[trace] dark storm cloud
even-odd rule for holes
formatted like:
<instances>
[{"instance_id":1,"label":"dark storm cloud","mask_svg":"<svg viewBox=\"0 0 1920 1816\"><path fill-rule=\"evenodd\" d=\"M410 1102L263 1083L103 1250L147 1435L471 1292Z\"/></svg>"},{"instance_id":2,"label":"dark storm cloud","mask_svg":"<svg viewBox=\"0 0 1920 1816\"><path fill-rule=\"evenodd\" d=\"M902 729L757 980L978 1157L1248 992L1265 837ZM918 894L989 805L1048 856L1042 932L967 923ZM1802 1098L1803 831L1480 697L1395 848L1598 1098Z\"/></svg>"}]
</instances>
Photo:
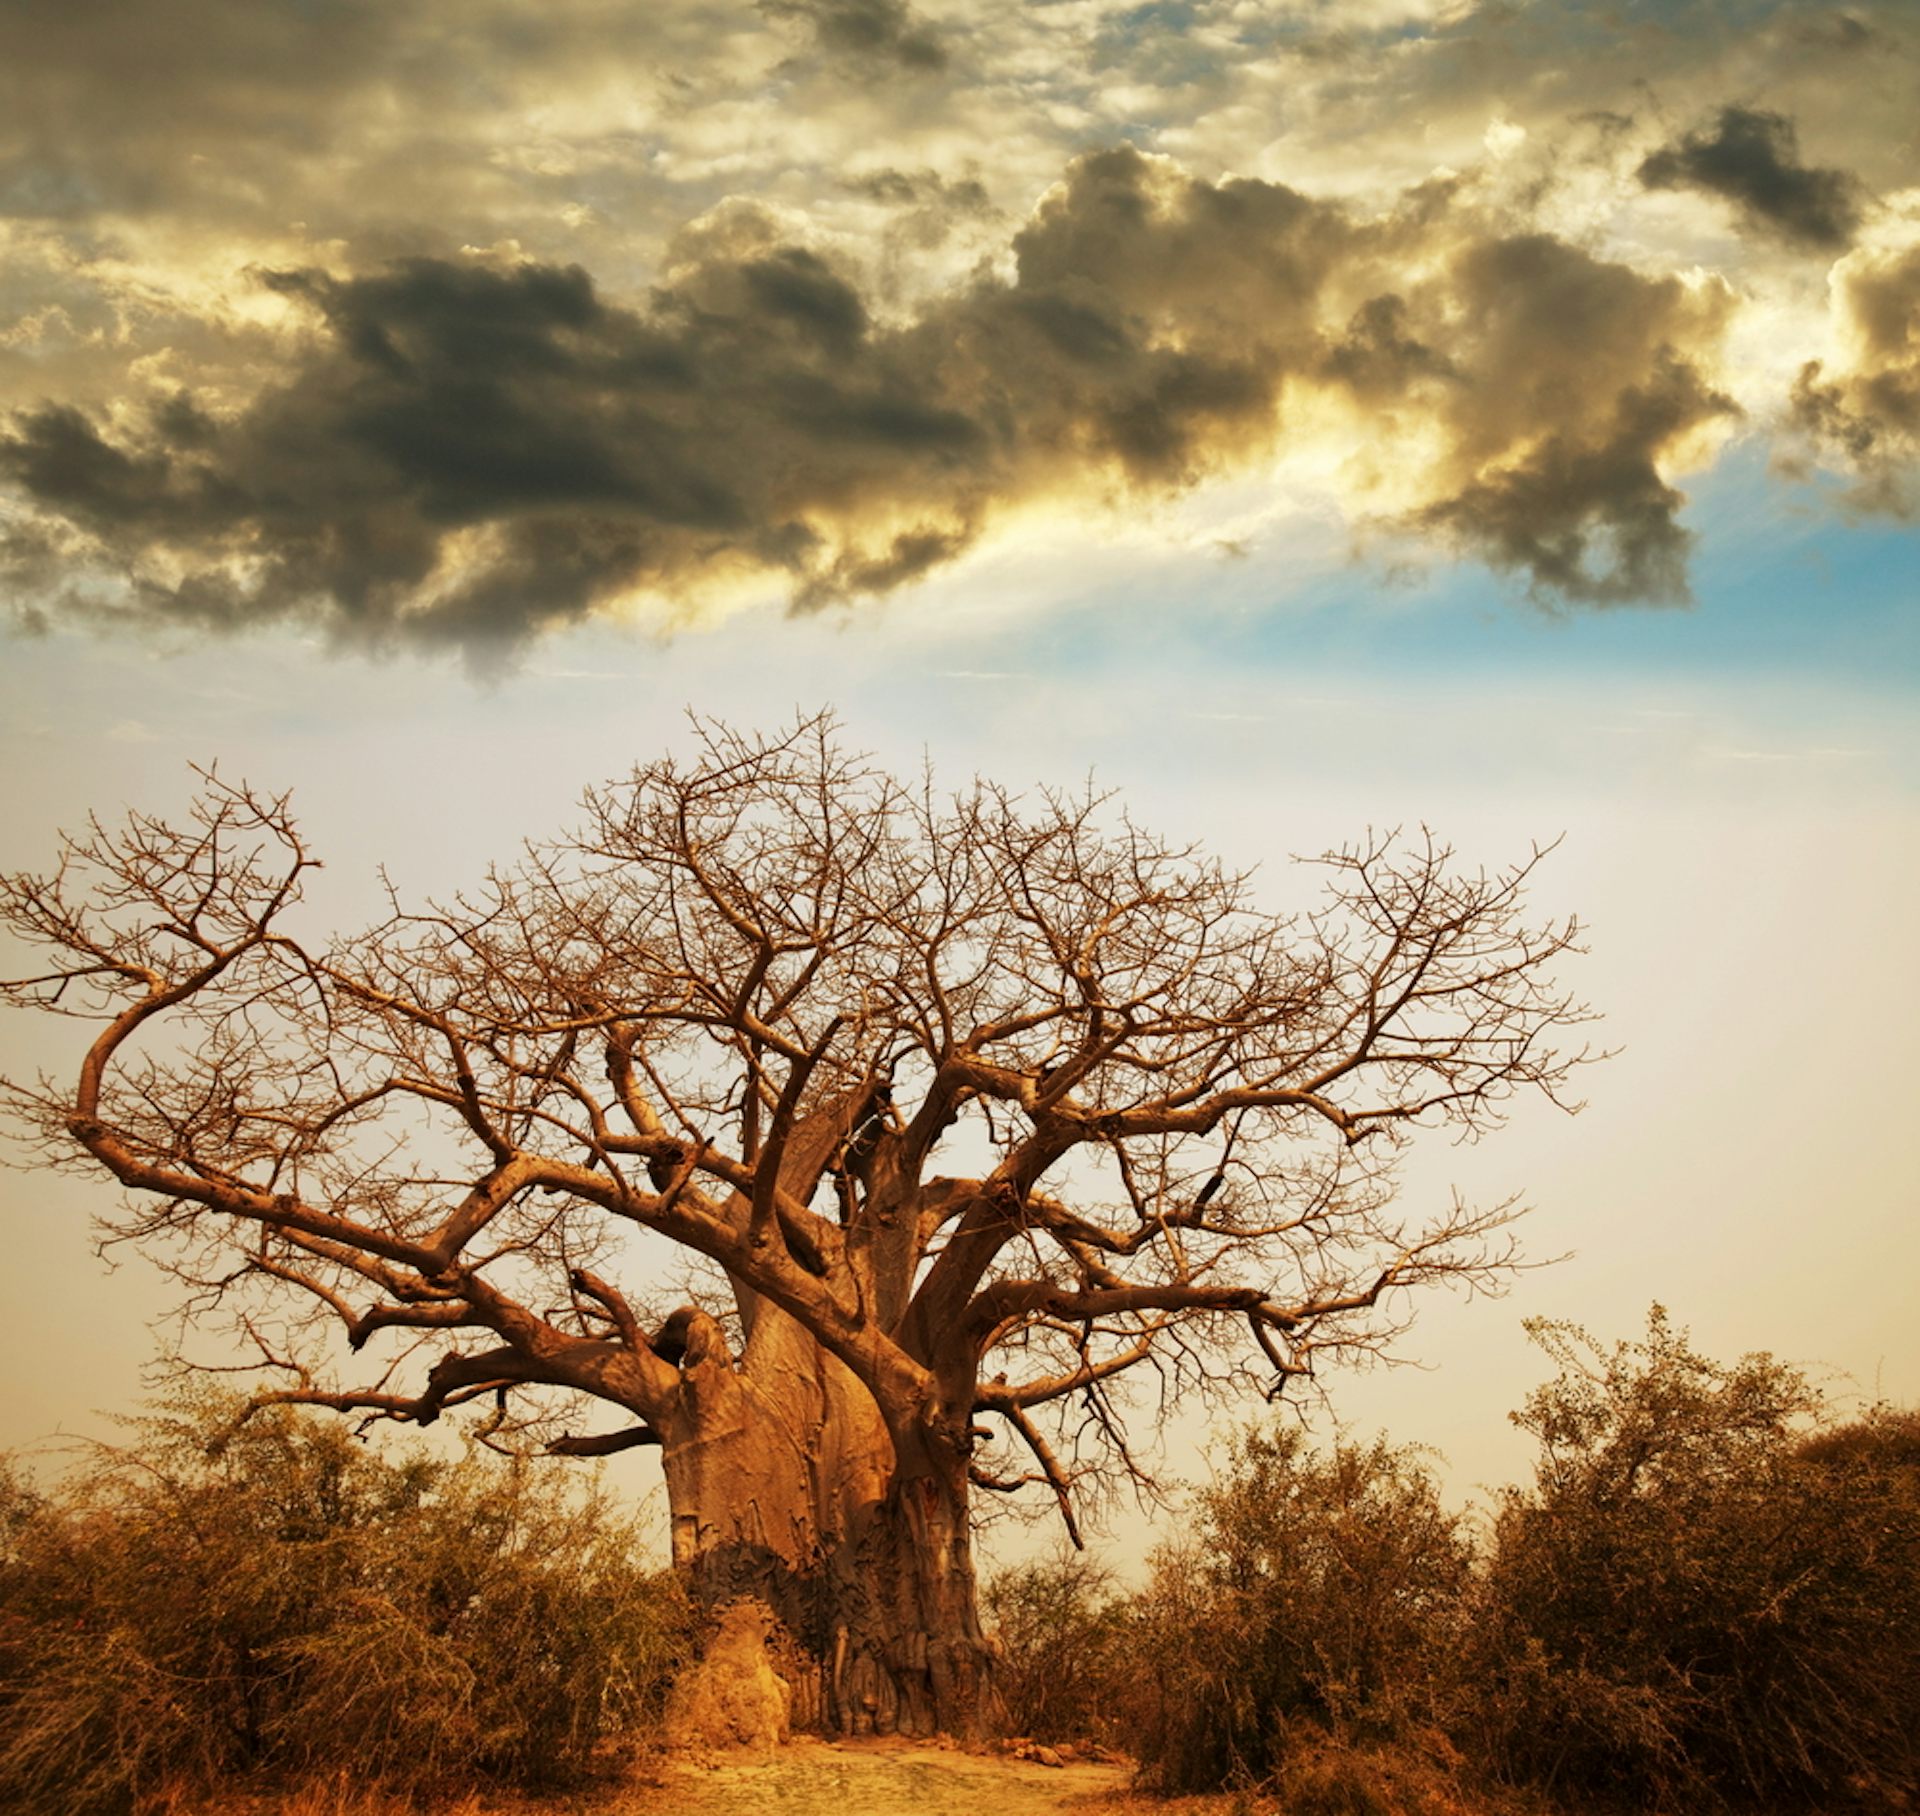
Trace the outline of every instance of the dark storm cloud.
<instances>
[{"instance_id":1,"label":"dark storm cloud","mask_svg":"<svg viewBox=\"0 0 1920 1816\"><path fill-rule=\"evenodd\" d=\"M1665 355L1645 386L1629 387L1616 398L1610 419L1583 435L1549 434L1517 464L1469 482L1459 493L1422 513L1428 525L1458 534L1492 566L1526 575L1535 597L1591 604L1680 603L1688 598L1686 559L1691 539L1676 518L1683 497L1659 476L1655 456L1686 430L1719 415L1737 414L1731 401L1705 386L1691 366Z\"/></svg>"},{"instance_id":2,"label":"dark storm cloud","mask_svg":"<svg viewBox=\"0 0 1920 1816\"><path fill-rule=\"evenodd\" d=\"M867 309L857 292L812 252L784 246L741 267L748 290L760 311L808 329L824 346L840 354L852 355L868 327Z\"/></svg>"},{"instance_id":3,"label":"dark storm cloud","mask_svg":"<svg viewBox=\"0 0 1920 1816\"><path fill-rule=\"evenodd\" d=\"M802 606L902 586L963 552L1007 506L1165 495L1282 450L1294 415L1328 425L1389 468L1403 434L1423 449L1403 520L1569 600L1672 599L1684 590L1679 502L1656 462L1728 407L1700 372L1720 325L1713 304L1542 235L1507 235L1428 191L1399 215L1370 220L1271 182L1202 180L1123 148L1081 158L1012 240L1012 276L980 275L901 322L879 320L852 275L735 208L685 234L644 309L609 302L579 268L417 258L353 278L284 271L265 280L311 315L316 332L282 377L227 414L174 390L103 422L57 403L20 413L0 441L0 473L35 510L32 535L83 539L97 571L119 573L118 615L214 628L293 615L370 643L406 636L497 650L631 594L697 595L712 585L777 578Z\"/></svg>"},{"instance_id":4,"label":"dark storm cloud","mask_svg":"<svg viewBox=\"0 0 1920 1816\"><path fill-rule=\"evenodd\" d=\"M760 10L771 18L799 20L811 27L817 47L832 60L860 69L875 70L890 67L910 72L933 73L946 69L949 55L937 35L920 20L902 0L759 0Z\"/></svg>"},{"instance_id":5,"label":"dark storm cloud","mask_svg":"<svg viewBox=\"0 0 1920 1816\"><path fill-rule=\"evenodd\" d=\"M1455 489L1420 513L1426 526L1451 534L1492 566L1522 574L1536 596L1593 604L1683 602L1689 536L1677 519L1683 497L1660 477L1657 461L1696 430L1739 411L1708 383L1679 345L1689 331L1690 298L1677 280L1650 280L1545 235L1509 236L1470 247L1456 261L1442 308L1430 311L1435 326L1420 339L1435 340L1447 307L1474 324L1449 368L1442 404L1459 448L1470 451L1491 438L1504 449L1496 459L1460 466ZM1395 337L1402 362L1436 358L1418 339Z\"/></svg>"},{"instance_id":6,"label":"dark storm cloud","mask_svg":"<svg viewBox=\"0 0 1920 1816\"><path fill-rule=\"evenodd\" d=\"M714 258L644 315L606 305L580 270L530 266L507 270L418 259L354 281L290 272L269 281L316 311L326 330L301 368L212 433L174 401L146 433L108 437L97 424L58 406L24 413L0 444L0 470L44 509L95 538L136 580L124 611L222 629L238 617L317 616L341 636L379 641L397 632L478 646L516 641L638 585L668 591L730 570L783 572L818 597L842 568L855 586L906 578L921 547L949 547L982 431L883 347L872 347L858 295L800 248L753 248ZM825 548L811 520L921 495L939 508L940 520ZM164 548L187 561L189 580L162 584L148 558Z\"/></svg>"},{"instance_id":7,"label":"dark storm cloud","mask_svg":"<svg viewBox=\"0 0 1920 1816\"><path fill-rule=\"evenodd\" d=\"M1843 314L1851 331L1849 354L1830 369L1822 361L1810 361L1801 371L1792 397L1798 425L1818 444L1841 455L1857 478L1847 498L1855 508L1905 519L1920 517L1920 245L1898 252L1854 257L1843 264L1837 282Z\"/></svg>"},{"instance_id":8,"label":"dark storm cloud","mask_svg":"<svg viewBox=\"0 0 1920 1816\"><path fill-rule=\"evenodd\" d=\"M1651 188L1693 188L1734 202L1751 225L1799 245L1818 250L1839 250L1850 243L1861 222L1857 183L1848 172L1802 165L1793 121L1777 113L1732 106L1722 109L1711 131L1696 131L1650 155L1638 168L1641 182Z\"/></svg>"},{"instance_id":9,"label":"dark storm cloud","mask_svg":"<svg viewBox=\"0 0 1920 1816\"><path fill-rule=\"evenodd\" d=\"M1408 302L1398 293L1385 293L1369 299L1355 312L1344 333L1328 351L1320 368L1326 377L1344 384L1360 396L1396 397L1424 378L1460 376L1450 357L1410 334Z\"/></svg>"}]
</instances>

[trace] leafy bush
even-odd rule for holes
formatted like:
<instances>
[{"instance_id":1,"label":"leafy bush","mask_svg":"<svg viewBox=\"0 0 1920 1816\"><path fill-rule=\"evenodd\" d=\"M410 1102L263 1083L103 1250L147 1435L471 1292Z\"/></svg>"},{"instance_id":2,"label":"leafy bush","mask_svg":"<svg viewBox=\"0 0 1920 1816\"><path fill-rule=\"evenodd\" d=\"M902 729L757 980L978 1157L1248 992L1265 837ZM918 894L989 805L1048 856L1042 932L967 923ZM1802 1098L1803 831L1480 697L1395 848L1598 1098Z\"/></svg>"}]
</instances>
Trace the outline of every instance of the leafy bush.
<instances>
[{"instance_id":1,"label":"leafy bush","mask_svg":"<svg viewBox=\"0 0 1920 1816\"><path fill-rule=\"evenodd\" d=\"M38 1497L13 1477L0 1486L0 1805L29 1813L135 1808L168 1788L206 1786L235 1773L306 1779L341 1773L398 1790L445 1788L482 1779L526 1783L578 1779L599 1748L650 1730L686 1636L687 1614L675 1582L640 1566L634 1522L543 1465L383 1455L356 1442L343 1426L282 1410L261 1413L235 1428L233 1404L202 1401L138 1423L137 1444L105 1451L58 1491Z\"/></svg>"},{"instance_id":2,"label":"leafy bush","mask_svg":"<svg viewBox=\"0 0 1920 1816\"><path fill-rule=\"evenodd\" d=\"M1506 1777L1648 1805L1811 1800L1843 1786L1886 1800L1916 1788L1920 1737L1920 1497L1914 1491L1912 1415L1882 1415L1861 1427L1806 1440L1800 1429L1818 1401L1799 1372L1763 1354L1726 1367L1697 1355L1656 1306L1645 1339L1604 1351L1576 1327L1543 1323L1530 1328L1561 1369L1514 1417L1542 1444L1535 1487L1510 1493L1498 1523L1468 1657L1465 1720L1488 1759Z\"/></svg>"},{"instance_id":3,"label":"leafy bush","mask_svg":"<svg viewBox=\"0 0 1920 1816\"><path fill-rule=\"evenodd\" d=\"M1160 1552L1136 1613L1138 1658L1157 1691L1140 1743L1144 1776L1155 1787L1171 1791L1268 1780L1297 1749L1332 1735L1355 1739L1415 1736L1432 1715L1440 1670L1469 1579L1472 1558L1458 1518L1442 1508L1433 1480L1414 1452L1379 1441L1317 1453L1291 1430L1246 1435L1234 1448L1229 1474L1202 1496L1194 1536Z\"/></svg>"}]
</instances>

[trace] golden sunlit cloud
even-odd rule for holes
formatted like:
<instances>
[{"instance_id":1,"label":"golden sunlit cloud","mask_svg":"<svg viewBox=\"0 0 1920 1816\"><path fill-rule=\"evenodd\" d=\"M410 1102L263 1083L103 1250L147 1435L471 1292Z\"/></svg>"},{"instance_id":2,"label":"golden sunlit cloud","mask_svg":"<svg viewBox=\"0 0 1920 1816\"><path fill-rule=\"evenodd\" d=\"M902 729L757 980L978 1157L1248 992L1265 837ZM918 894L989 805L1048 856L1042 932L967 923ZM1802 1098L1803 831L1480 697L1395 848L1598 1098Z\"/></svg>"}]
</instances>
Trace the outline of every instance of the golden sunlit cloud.
<instances>
[{"instance_id":1,"label":"golden sunlit cloud","mask_svg":"<svg viewBox=\"0 0 1920 1816\"><path fill-rule=\"evenodd\" d=\"M1012 276L979 275L894 323L879 323L855 279L758 212L733 206L680 237L668 276L643 311L609 303L582 270L491 258L406 260L366 276L266 273L269 290L311 312L317 329L303 351L241 410L219 418L182 390L144 399L144 421L113 433L67 405L23 413L0 458L43 519L83 531L100 574L122 576L113 612L217 628L296 615L372 643L394 634L497 647L643 591L676 598L755 574L779 579L799 607L891 591L962 555L1006 512L1044 500L1065 512L1130 495L1165 496L1273 462L1291 443L1324 447L1352 508L1433 536L1559 597L1586 603L1684 598L1686 536L1658 462L1734 407L1711 379L1727 293L1639 275L1544 234L1510 232L1439 184L1374 217L1259 180L1210 182L1126 148L1079 159L1012 239Z\"/></svg>"},{"instance_id":2,"label":"golden sunlit cloud","mask_svg":"<svg viewBox=\"0 0 1920 1816\"><path fill-rule=\"evenodd\" d=\"M293 620L367 649L410 640L497 661L544 632L600 614L683 624L773 593L806 610L906 589L1040 514L1088 535L1217 487L1268 486L1271 514L1333 502L1354 534L1488 565L1539 600L1585 606L1686 601L1691 536L1677 477L1784 420L1807 461L1846 469L1852 509L1909 512L1916 462L1911 255L1886 247L1885 84L1912 64L1915 34L1897 20L1834 20L1784 0L1744 39L1702 30L1591 41L1577 7L1356 9L1191 7L1174 33L1119 5L957 12L887 0L688 1L648 11L646 79L612 80L600 11L562 4L536 27L486 4L435 60L419 19L362 7L322 46L302 19L197 0L221 57L190 59L143 14L110 47L82 16L33 5L36 33L0 23L0 52L41 73L0 150L0 210L22 255L0 288L18 312L0 334L0 561L22 621L215 631ZM152 98L160 75L194 98L192 133ZM1763 109L1733 84L1763 65L1780 77Z\"/></svg>"},{"instance_id":3,"label":"golden sunlit cloud","mask_svg":"<svg viewBox=\"0 0 1920 1816\"><path fill-rule=\"evenodd\" d=\"M1836 264L1832 277L1839 327L1839 354L1830 362L1813 359L1803 368L1793 394L1799 423L1822 450L1846 460L1853 482L1846 498L1855 509L1909 519L1920 514L1920 219L1915 219L1898 238L1856 250Z\"/></svg>"}]
</instances>

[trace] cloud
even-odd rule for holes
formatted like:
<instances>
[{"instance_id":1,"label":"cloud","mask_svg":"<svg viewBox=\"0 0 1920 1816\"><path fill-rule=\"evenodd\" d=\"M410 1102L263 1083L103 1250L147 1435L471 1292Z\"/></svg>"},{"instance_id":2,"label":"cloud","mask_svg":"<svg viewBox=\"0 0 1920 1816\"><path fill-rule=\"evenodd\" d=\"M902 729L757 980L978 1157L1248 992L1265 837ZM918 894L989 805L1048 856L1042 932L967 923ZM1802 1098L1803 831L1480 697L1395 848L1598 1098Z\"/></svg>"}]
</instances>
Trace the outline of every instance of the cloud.
<instances>
[{"instance_id":1,"label":"cloud","mask_svg":"<svg viewBox=\"0 0 1920 1816\"><path fill-rule=\"evenodd\" d=\"M1731 106L1722 109L1711 132L1696 131L1648 156L1638 168L1639 181L1650 188L1692 188L1733 201L1751 226L1810 250L1839 250L1849 245L1860 224L1859 185L1844 171L1806 166L1800 162L1794 122L1778 113Z\"/></svg>"},{"instance_id":2,"label":"cloud","mask_svg":"<svg viewBox=\"0 0 1920 1816\"><path fill-rule=\"evenodd\" d=\"M176 390L117 406L112 423L58 402L20 412L0 440L0 473L32 507L12 539L19 562L59 538L95 576L62 610L121 621L221 630L292 617L374 646L402 638L496 652L619 602L780 586L800 608L900 588L959 556L1008 512L1039 503L1080 513L1176 494L1221 473L1259 473L1298 447L1321 447L1355 516L1428 535L1521 576L1537 595L1593 604L1683 597L1686 536L1661 465L1733 408L1708 380L1725 294L1646 277L1545 235L1507 233L1442 188L1377 217L1254 179L1212 182L1124 147L1079 158L1012 239L1010 272L982 271L898 321L878 319L855 276L751 207L728 207L685 231L644 308L609 301L580 267L416 257L355 277L279 271L264 282L310 315L314 329L280 375L224 414Z\"/></svg>"},{"instance_id":3,"label":"cloud","mask_svg":"<svg viewBox=\"0 0 1920 1816\"><path fill-rule=\"evenodd\" d=\"M1811 49L1859 54L1886 47L1889 39L1856 10L1822 8L1797 23L1793 35L1801 45Z\"/></svg>"},{"instance_id":4,"label":"cloud","mask_svg":"<svg viewBox=\"0 0 1920 1816\"><path fill-rule=\"evenodd\" d=\"M986 213L992 209L986 187L975 177L951 182L934 170L904 171L887 166L843 181L848 191L894 207L936 207L962 214Z\"/></svg>"},{"instance_id":5,"label":"cloud","mask_svg":"<svg viewBox=\"0 0 1920 1816\"><path fill-rule=\"evenodd\" d=\"M1472 247L1459 259L1447 301L1476 326L1461 351L1467 385L1444 393L1456 451L1449 470L1451 490L1418 514L1495 567L1524 575L1535 596L1588 604L1679 603L1687 599L1686 558L1691 539L1677 519L1683 497L1661 476L1660 461L1697 433L1740 412L1680 349L1689 342L1710 342L1725 299L1690 294L1676 279L1650 280L1543 235L1511 237Z\"/></svg>"},{"instance_id":6,"label":"cloud","mask_svg":"<svg viewBox=\"0 0 1920 1816\"><path fill-rule=\"evenodd\" d=\"M884 222L869 238L879 257L873 262L890 273L890 289L908 288L928 270L927 255L947 245L956 235L965 234L977 239L1000 215L978 174L950 178L933 169L907 170L883 166L841 179L841 190L885 211Z\"/></svg>"},{"instance_id":7,"label":"cloud","mask_svg":"<svg viewBox=\"0 0 1920 1816\"><path fill-rule=\"evenodd\" d=\"M759 0L760 9L771 18L801 20L811 26L818 50L837 63L865 72L887 70L926 74L945 70L949 57L938 36L900 0Z\"/></svg>"},{"instance_id":8,"label":"cloud","mask_svg":"<svg viewBox=\"0 0 1920 1816\"><path fill-rule=\"evenodd\" d=\"M246 144L272 160L300 150L315 126L394 55L405 35L394 10L358 0L320 6L255 6L247 0L186 0L167 8L131 1L108 9L45 0L11 0L0 14L0 84L7 125L0 137L0 215L72 218L155 207L191 186L217 193L225 173L204 154Z\"/></svg>"},{"instance_id":9,"label":"cloud","mask_svg":"<svg viewBox=\"0 0 1920 1816\"><path fill-rule=\"evenodd\" d=\"M1801 370L1793 393L1793 414L1799 426L1817 445L1850 466L1855 480L1846 497L1855 509L1911 520L1920 516L1920 243L1900 249L1863 250L1851 254L1836 267L1832 282L1846 350L1836 362L1810 361Z\"/></svg>"}]
</instances>

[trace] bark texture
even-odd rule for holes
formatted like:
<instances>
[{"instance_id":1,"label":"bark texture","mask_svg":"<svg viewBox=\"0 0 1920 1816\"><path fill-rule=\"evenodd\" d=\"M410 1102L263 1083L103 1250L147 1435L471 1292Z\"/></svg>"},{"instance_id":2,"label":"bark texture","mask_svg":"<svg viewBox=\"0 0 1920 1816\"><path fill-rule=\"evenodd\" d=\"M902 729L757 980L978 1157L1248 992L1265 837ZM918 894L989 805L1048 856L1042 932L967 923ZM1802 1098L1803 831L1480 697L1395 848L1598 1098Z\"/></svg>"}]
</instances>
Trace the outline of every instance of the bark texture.
<instances>
[{"instance_id":1,"label":"bark texture","mask_svg":"<svg viewBox=\"0 0 1920 1816\"><path fill-rule=\"evenodd\" d=\"M687 1318L681 1389L661 1431L675 1559L716 1621L741 1602L763 1607L790 1643L769 1634L770 1655L791 1689L791 1725L854 1734L988 1731L996 1719L988 1655L975 1604L964 1457L941 1458L922 1442L903 1466L873 1396L794 1319L762 1304L738 1365L727 1353L718 1322L700 1313ZM737 1641L709 1654L714 1670L731 1676L745 1668Z\"/></svg>"}]
</instances>

